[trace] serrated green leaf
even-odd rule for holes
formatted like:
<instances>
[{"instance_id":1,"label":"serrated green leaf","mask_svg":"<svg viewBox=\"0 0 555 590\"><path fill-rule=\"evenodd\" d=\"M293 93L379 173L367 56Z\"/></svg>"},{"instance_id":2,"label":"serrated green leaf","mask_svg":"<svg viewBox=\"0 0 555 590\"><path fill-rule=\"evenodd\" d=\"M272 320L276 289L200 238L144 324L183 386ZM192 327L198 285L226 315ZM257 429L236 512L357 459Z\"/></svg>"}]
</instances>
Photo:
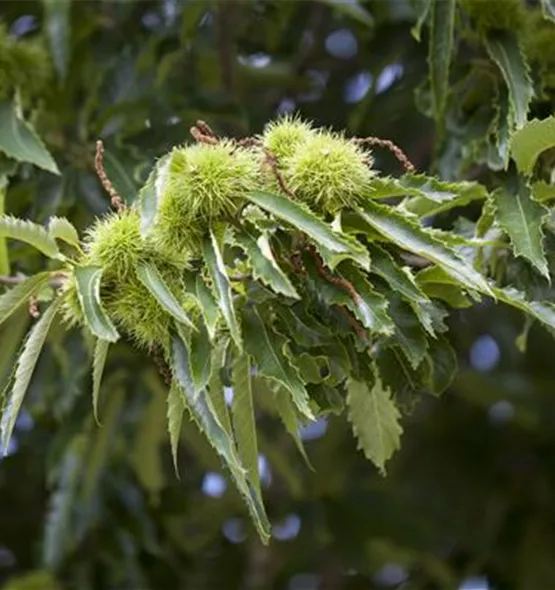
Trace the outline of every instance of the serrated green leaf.
<instances>
[{"instance_id":1,"label":"serrated green leaf","mask_svg":"<svg viewBox=\"0 0 555 590\"><path fill-rule=\"evenodd\" d=\"M541 203L555 199L555 184L549 184L543 181L538 181L530 185L531 196L533 200Z\"/></svg>"},{"instance_id":2,"label":"serrated green leaf","mask_svg":"<svg viewBox=\"0 0 555 590\"><path fill-rule=\"evenodd\" d=\"M210 398L206 395L195 395L192 379L189 370L189 353L184 342L178 336L172 336L172 342L173 372L184 404L194 421L223 460L230 471L239 491L245 500L250 513L261 539L265 544L269 541L270 527L263 504L257 494L253 492L252 488L247 479L245 470L235 449L234 442L225 430L215 414Z\"/></svg>"},{"instance_id":3,"label":"serrated green leaf","mask_svg":"<svg viewBox=\"0 0 555 590\"><path fill-rule=\"evenodd\" d=\"M555 147L555 116L551 116L543 120L533 119L525 123L523 127L515 132L512 136L510 146L511 155L514 160L519 171L526 175L531 175L538 157L545 151Z\"/></svg>"},{"instance_id":4,"label":"serrated green leaf","mask_svg":"<svg viewBox=\"0 0 555 590\"><path fill-rule=\"evenodd\" d=\"M322 2L330 6L339 13L341 13L364 25L370 27L374 25L374 20L371 14L356 0L350 0L346 2L345 0L319 0Z\"/></svg>"},{"instance_id":5,"label":"serrated green leaf","mask_svg":"<svg viewBox=\"0 0 555 590\"><path fill-rule=\"evenodd\" d=\"M193 323L175 296L165 282L161 274L153 263L148 263L142 262L137 265L137 277L165 311L166 311L180 323L191 328L196 329Z\"/></svg>"},{"instance_id":6,"label":"serrated green leaf","mask_svg":"<svg viewBox=\"0 0 555 590\"><path fill-rule=\"evenodd\" d=\"M524 257L543 275L549 279L549 271L543 245L543 236L542 227L549 211L542 205L532 200L530 194L530 189L522 183L516 192L512 194L507 190L502 188L495 191L492 196L496 207L496 218L500 225L510 238L515 255Z\"/></svg>"},{"instance_id":7,"label":"serrated green leaf","mask_svg":"<svg viewBox=\"0 0 555 590\"><path fill-rule=\"evenodd\" d=\"M141 189L138 196L141 218L141 236L146 237L156 222L156 218L165 183L171 162L171 155L166 155L158 161L154 168L151 172L145 184Z\"/></svg>"},{"instance_id":8,"label":"serrated green leaf","mask_svg":"<svg viewBox=\"0 0 555 590\"><path fill-rule=\"evenodd\" d=\"M66 76L70 51L69 45L71 32L70 15L71 0L43 0L45 14L44 21L47 35L54 64L59 75L63 80Z\"/></svg>"},{"instance_id":9,"label":"serrated green leaf","mask_svg":"<svg viewBox=\"0 0 555 590\"><path fill-rule=\"evenodd\" d=\"M449 89L449 75L452 58L454 39L454 31L457 0L432 0L430 19L430 33L428 63L429 63L432 101L432 107L435 118L439 120L444 113Z\"/></svg>"},{"instance_id":10,"label":"serrated green leaf","mask_svg":"<svg viewBox=\"0 0 555 590\"><path fill-rule=\"evenodd\" d=\"M49 222L48 229L49 235L54 239L60 239L73 246L80 248L80 240L76 229L66 218L52 217Z\"/></svg>"},{"instance_id":11,"label":"serrated green leaf","mask_svg":"<svg viewBox=\"0 0 555 590\"><path fill-rule=\"evenodd\" d=\"M511 111L517 129L523 127L526 121L530 104L534 95L533 87L529 73L529 67L521 50L516 36L510 31L498 31L487 36L485 40L487 49L490 56L500 69L508 87Z\"/></svg>"},{"instance_id":12,"label":"serrated green leaf","mask_svg":"<svg viewBox=\"0 0 555 590\"><path fill-rule=\"evenodd\" d=\"M381 473L385 476L385 463L400 446L400 437L403 432L399 422L400 414L391 397L390 391L385 388L377 374L371 384L350 379L348 383L347 403L348 407L348 417L358 442L358 448L362 450L365 456L375 464Z\"/></svg>"},{"instance_id":13,"label":"serrated green leaf","mask_svg":"<svg viewBox=\"0 0 555 590\"><path fill-rule=\"evenodd\" d=\"M0 238L0 275L6 276L10 276L10 264L6 238ZM4 217L5 213L5 199L7 180L6 176L0 173L0 218Z\"/></svg>"},{"instance_id":14,"label":"serrated green leaf","mask_svg":"<svg viewBox=\"0 0 555 590\"><path fill-rule=\"evenodd\" d=\"M425 382L429 392L437 396L441 395L451 384L453 381L458 369L458 363L457 356L447 339L440 334L436 339L430 340L428 344L428 352L424 363L425 375Z\"/></svg>"},{"instance_id":15,"label":"serrated green leaf","mask_svg":"<svg viewBox=\"0 0 555 590\"><path fill-rule=\"evenodd\" d=\"M302 378L306 383L317 384L324 381L330 373L330 368L328 358L322 355L314 356L305 352L296 357L296 363Z\"/></svg>"},{"instance_id":16,"label":"serrated green leaf","mask_svg":"<svg viewBox=\"0 0 555 590\"><path fill-rule=\"evenodd\" d=\"M243 466L247 469L249 479L255 492L262 497L258 467L258 448L252 390L251 364L248 355L239 355L233 363L233 399L231 405L231 413L236 441Z\"/></svg>"},{"instance_id":17,"label":"serrated green leaf","mask_svg":"<svg viewBox=\"0 0 555 590\"><path fill-rule=\"evenodd\" d=\"M372 262L371 271L384 279L393 291L399 293L411 306L425 329L430 335L434 335L434 323L433 318L439 316L440 312L434 305L417 284L415 279L409 268L399 266L390 254L379 246L373 245L370 250Z\"/></svg>"},{"instance_id":18,"label":"serrated green leaf","mask_svg":"<svg viewBox=\"0 0 555 590\"><path fill-rule=\"evenodd\" d=\"M390 340L391 344L399 346L403 352L413 368L418 367L424 358L428 347L428 339L421 325L413 311L408 305L401 301L396 301L393 297L390 302L389 313L395 325L395 331Z\"/></svg>"},{"instance_id":19,"label":"serrated green leaf","mask_svg":"<svg viewBox=\"0 0 555 590\"><path fill-rule=\"evenodd\" d=\"M226 341L222 341L212 350L211 373L208 391L211 402L218 419L225 431L231 436L233 431L227 403L225 396L225 390L222 378L222 373L228 370L227 364L228 362L228 347Z\"/></svg>"},{"instance_id":20,"label":"serrated green leaf","mask_svg":"<svg viewBox=\"0 0 555 590\"><path fill-rule=\"evenodd\" d=\"M549 302L533 301L527 299L525 294L512 287L499 288L494 286L493 290L497 299L518 309L533 317L551 330L555 330L555 305Z\"/></svg>"},{"instance_id":21,"label":"serrated green leaf","mask_svg":"<svg viewBox=\"0 0 555 590\"><path fill-rule=\"evenodd\" d=\"M385 237L403 249L423 257L435 263L458 282L469 288L491 295L491 290L486 280L451 249L444 244L429 231L423 228L391 207L383 206L373 202L367 202L359 210L361 217Z\"/></svg>"},{"instance_id":22,"label":"serrated green leaf","mask_svg":"<svg viewBox=\"0 0 555 590\"><path fill-rule=\"evenodd\" d=\"M198 324L197 330L192 332L190 340L190 350L191 374L194 388L197 393L205 389L209 381L211 373L211 359L212 347L207 329L202 319Z\"/></svg>"},{"instance_id":23,"label":"serrated green leaf","mask_svg":"<svg viewBox=\"0 0 555 590\"><path fill-rule=\"evenodd\" d=\"M542 10L543 14L545 18L555 22L555 4L554 0L541 0Z\"/></svg>"},{"instance_id":24,"label":"serrated green leaf","mask_svg":"<svg viewBox=\"0 0 555 590\"><path fill-rule=\"evenodd\" d=\"M320 219L306 207L283 196L258 191L246 195L250 201L271 214L292 225L313 239L317 245L322 246L333 254L346 255L364 268L369 269L369 257L364 247L355 240L347 235L334 232L331 227ZM339 263L344 257L340 255L335 262ZM332 261L330 266L333 270L334 265Z\"/></svg>"},{"instance_id":25,"label":"serrated green leaf","mask_svg":"<svg viewBox=\"0 0 555 590\"><path fill-rule=\"evenodd\" d=\"M51 278L53 273L49 272L42 272L27 278L17 285L9 289L0 296L0 325L7 319L22 305L28 302L30 298L38 293L48 283Z\"/></svg>"},{"instance_id":26,"label":"serrated green leaf","mask_svg":"<svg viewBox=\"0 0 555 590\"><path fill-rule=\"evenodd\" d=\"M179 387L175 381L172 382L168 396L167 417L167 422L171 448L173 462L175 473L179 478L178 457L178 451L183 418L185 407Z\"/></svg>"},{"instance_id":27,"label":"serrated green leaf","mask_svg":"<svg viewBox=\"0 0 555 590\"><path fill-rule=\"evenodd\" d=\"M204 260L212 280L219 308L225 320L234 341L238 348L242 348L240 329L237 321L235 309L233 304L231 288L219 246L214 232L211 229L209 237L204 240L203 245Z\"/></svg>"},{"instance_id":28,"label":"serrated green leaf","mask_svg":"<svg viewBox=\"0 0 555 590\"><path fill-rule=\"evenodd\" d=\"M18 359L14 377L13 386L9 395L3 401L1 427L1 443L4 455L7 453L10 441L21 406L29 385L37 362L53 320L60 306L61 301L58 297L49 307L31 329Z\"/></svg>"},{"instance_id":29,"label":"serrated green leaf","mask_svg":"<svg viewBox=\"0 0 555 590\"><path fill-rule=\"evenodd\" d=\"M0 151L19 162L28 162L37 166L54 174L59 174L58 167L31 125L18 117L14 102L8 101L0 102Z\"/></svg>"},{"instance_id":30,"label":"serrated green leaf","mask_svg":"<svg viewBox=\"0 0 555 590\"><path fill-rule=\"evenodd\" d=\"M287 276L277 263L273 255L268 235L263 233L257 239L250 233L245 228L242 232L236 231L234 235L236 241L249 257L253 272L253 276L255 280L259 280L271 288L276 292L292 298L298 299L300 298L298 294Z\"/></svg>"},{"instance_id":31,"label":"serrated green leaf","mask_svg":"<svg viewBox=\"0 0 555 590\"><path fill-rule=\"evenodd\" d=\"M91 266L76 268L74 272L76 281L78 298L82 309L87 326L96 337L111 342L115 342L119 339L119 335L111 320L103 309L100 297L100 287L102 276L102 268Z\"/></svg>"},{"instance_id":32,"label":"serrated green leaf","mask_svg":"<svg viewBox=\"0 0 555 590\"><path fill-rule=\"evenodd\" d=\"M109 341L98 338L97 337L95 345L93 361L93 378L92 376L93 385L92 396L93 410L95 421L99 424L98 412L100 392L101 382L103 374L110 343Z\"/></svg>"},{"instance_id":33,"label":"serrated green leaf","mask_svg":"<svg viewBox=\"0 0 555 590\"><path fill-rule=\"evenodd\" d=\"M252 356L256 363L259 374L274 380L281 384L290 392L294 402L301 413L310 419L315 419L309 407L309 396L299 375L298 371L286 349L288 341L285 337L265 325L256 309L246 308L243 311L243 327L246 351Z\"/></svg>"},{"instance_id":34,"label":"serrated green leaf","mask_svg":"<svg viewBox=\"0 0 555 590\"><path fill-rule=\"evenodd\" d=\"M60 253L57 245L55 241L44 227L26 220L22 220L11 216L3 215L0 219L0 238L9 238L25 242L32 246L47 256L55 259L60 257Z\"/></svg>"}]
</instances>

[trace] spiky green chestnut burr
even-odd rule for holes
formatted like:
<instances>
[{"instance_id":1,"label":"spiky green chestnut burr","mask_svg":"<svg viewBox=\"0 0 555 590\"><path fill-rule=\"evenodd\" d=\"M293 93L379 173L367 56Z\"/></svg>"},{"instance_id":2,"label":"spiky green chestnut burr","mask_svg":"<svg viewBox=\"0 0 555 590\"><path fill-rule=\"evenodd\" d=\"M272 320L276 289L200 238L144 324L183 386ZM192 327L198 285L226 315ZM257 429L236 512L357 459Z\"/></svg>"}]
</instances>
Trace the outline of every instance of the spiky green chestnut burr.
<instances>
[{"instance_id":1,"label":"spiky green chestnut burr","mask_svg":"<svg viewBox=\"0 0 555 590\"><path fill-rule=\"evenodd\" d=\"M61 289L61 294L62 301L61 308L62 320L66 326L71 327L84 325L84 317L77 291L77 286L74 275L68 271L68 275L62 284Z\"/></svg>"},{"instance_id":2,"label":"spiky green chestnut burr","mask_svg":"<svg viewBox=\"0 0 555 590\"><path fill-rule=\"evenodd\" d=\"M85 248L88 264L103 267L105 278L123 278L134 273L137 264L143 255L145 249L140 230L140 219L138 213L132 209L127 209L117 213L111 213L96 221L85 237Z\"/></svg>"},{"instance_id":3,"label":"spiky green chestnut burr","mask_svg":"<svg viewBox=\"0 0 555 590\"><path fill-rule=\"evenodd\" d=\"M310 123L302 120L297 116L287 115L271 122L266 126L262 137L263 145L276 158L278 165L283 165L287 159L293 156L298 146L317 133Z\"/></svg>"},{"instance_id":4,"label":"spiky green chestnut burr","mask_svg":"<svg viewBox=\"0 0 555 590\"><path fill-rule=\"evenodd\" d=\"M180 231L190 230L194 222L208 222L234 213L244 201L244 195L256 188L259 180L259 163L256 153L252 150L239 147L227 140L223 140L214 145L201 143L174 149L171 154L158 213L158 231L174 232L177 225Z\"/></svg>"},{"instance_id":5,"label":"spiky green chestnut burr","mask_svg":"<svg viewBox=\"0 0 555 590\"><path fill-rule=\"evenodd\" d=\"M371 168L372 160L371 155L354 142L336 134L326 131L319 131L298 146L293 155L288 159L282 173L288 189L300 200L311 206L314 210L333 214L343 207L353 206L362 196L370 184L374 174Z\"/></svg>"}]
</instances>

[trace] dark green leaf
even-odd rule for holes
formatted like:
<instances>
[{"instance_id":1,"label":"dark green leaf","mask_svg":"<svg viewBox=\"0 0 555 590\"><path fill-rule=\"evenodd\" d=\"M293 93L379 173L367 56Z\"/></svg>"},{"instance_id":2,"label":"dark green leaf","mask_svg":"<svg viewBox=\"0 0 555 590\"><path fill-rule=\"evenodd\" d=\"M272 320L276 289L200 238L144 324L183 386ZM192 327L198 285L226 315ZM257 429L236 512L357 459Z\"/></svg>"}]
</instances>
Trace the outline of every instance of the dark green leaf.
<instances>
[{"instance_id":1,"label":"dark green leaf","mask_svg":"<svg viewBox=\"0 0 555 590\"><path fill-rule=\"evenodd\" d=\"M101 383L110 342L97 337L95 345L93 361L93 389L92 393L93 411L96 422L99 423L98 414L100 391Z\"/></svg>"},{"instance_id":2,"label":"dark green leaf","mask_svg":"<svg viewBox=\"0 0 555 590\"><path fill-rule=\"evenodd\" d=\"M202 319L198 324L197 330L192 332L190 342L190 350L191 374L195 391L199 392L205 389L209 381L211 373L211 358L212 348L208 332Z\"/></svg>"},{"instance_id":3,"label":"dark green leaf","mask_svg":"<svg viewBox=\"0 0 555 590\"><path fill-rule=\"evenodd\" d=\"M69 59L70 47L69 45L71 32L70 15L71 0L43 0L45 13L45 22L46 30L51 52L56 69L63 80L66 77Z\"/></svg>"},{"instance_id":4,"label":"dark green leaf","mask_svg":"<svg viewBox=\"0 0 555 590\"><path fill-rule=\"evenodd\" d=\"M20 118L17 113L15 103L5 101L0 103L0 152L5 153L9 157L21 162L28 162L55 174L59 174L58 167L31 125Z\"/></svg>"},{"instance_id":5,"label":"dark green leaf","mask_svg":"<svg viewBox=\"0 0 555 590\"><path fill-rule=\"evenodd\" d=\"M179 477L178 460L178 451L184 411L185 407L179 387L175 381L172 382L168 396L167 419L168 429L170 440L171 450L175 472Z\"/></svg>"},{"instance_id":6,"label":"dark green leaf","mask_svg":"<svg viewBox=\"0 0 555 590\"><path fill-rule=\"evenodd\" d=\"M258 374L274 380L281 384L290 392L294 402L300 411L310 419L314 418L308 404L309 399L308 394L300 377L298 370L295 366L287 347L288 340L265 324L256 310L246 308L243 313L243 326L246 350L254 359L257 366Z\"/></svg>"},{"instance_id":7,"label":"dark green leaf","mask_svg":"<svg viewBox=\"0 0 555 590\"><path fill-rule=\"evenodd\" d=\"M119 335L111 320L103 309L100 297L100 287L102 276L102 269L98 267L89 266L91 267L79 267L75 269L75 276L79 301L88 327L95 336L103 340L114 342L119 339Z\"/></svg>"},{"instance_id":8,"label":"dark green leaf","mask_svg":"<svg viewBox=\"0 0 555 590\"><path fill-rule=\"evenodd\" d=\"M215 292L219 308L225 320L234 341L238 348L242 348L240 329L237 320L229 281L218 243L212 230L210 236L204 240L203 247L204 259L213 283L213 287Z\"/></svg>"}]
</instances>

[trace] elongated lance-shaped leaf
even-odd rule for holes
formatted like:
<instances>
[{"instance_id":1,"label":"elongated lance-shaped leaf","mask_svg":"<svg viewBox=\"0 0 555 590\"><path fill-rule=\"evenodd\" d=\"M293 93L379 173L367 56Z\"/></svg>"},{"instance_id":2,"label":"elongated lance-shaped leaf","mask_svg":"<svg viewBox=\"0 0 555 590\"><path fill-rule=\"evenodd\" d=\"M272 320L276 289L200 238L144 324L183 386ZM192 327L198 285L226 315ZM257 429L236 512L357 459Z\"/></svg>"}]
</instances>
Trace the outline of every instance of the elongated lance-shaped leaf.
<instances>
[{"instance_id":1,"label":"elongated lance-shaped leaf","mask_svg":"<svg viewBox=\"0 0 555 590\"><path fill-rule=\"evenodd\" d=\"M211 373L211 363L212 345L205 324L201 318L197 330L192 332L190 339L190 352L191 374L195 391L197 394L204 390L209 381Z\"/></svg>"},{"instance_id":2,"label":"elongated lance-shaped leaf","mask_svg":"<svg viewBox=\"0 0 555 590\"><path fill-rule=\"evenodd\" d=\"M420 323L411 308L403 302L392 298L389 308L389 312L395 324L395 332L391 338L391 342L400 347L409 362L413 368L418 367L424 358L428 347L428 339Z\"/></svg>"},{"instance_id":3,"label":"elongated lance-shaped leaf","mask_svg":"<svg viewBox=\"0 0 555 590\"><path fill-rule=\"evenodd\" d=\"M262 497L258 467L258 448L252 390L251 364L248 355L238 354L233 364L233 398L231 406L231 413L233 424L233 429L243 466L247 469L248 476L256 493Z\"/></svg>"},{"instance_id":4,"label":"elongated lance-shaped leaf","mask_svg":"<svg viewBox=\"0 0 555 590\"><path fill-rule=\"evenodd\" d=\"M172 381L168 396L167 404L167 420L173 463L175 472L179 478L178 457L178 451L184 413L185 407L179 387L175 381Z\"/></svg>"},{"instance_id":5,"label":"elongated lance-shaped leaf","mask_svg":"<svg viewBox=\"0 0 555 590\"><path fill-rule=\"evenodd\" d=\"M93 266L77 267L74 272L76 281L78 298L82 309L87 326L96 337L111 342L115 342L119 339L119 335L111 320L103 309L100 297L100 287L102 275L102 268Z\"/></svg>"},{"instance_id":6,"label":"elongated lance-shaped leaf","mask_svg":"<svg viewBox=\"0 0 555 590\"><path fill-rule=\"evenodd\" d=\"M63 80L66 75L70 52L71 22L70 16L71 0L43 0L44 10L44 22L53 61L58 74Z\"/></svg>"},{"instance_id":7,"label":"elongated lance-shaped leaf","mask_svg":"<svg viewBox=\"0 0 555 590\"><path fill-rule=\"evenodd\" d=\"M538 157L545 151L555 147L555 115L542 120L534 119L529 121L520 129L515 132L511 137L510 150L513 158L519 171L526 175L531 175Z\"/></svg>"},{"instance_id":8,"label":"elongated lance-shaped leaf","mask_svg":"<svg viewBox=\"0 0 555 590\"><path fill-rule=\"evenodd\" d=\"M137 277L153 296L164 310L166 311L180 323L194 329L196 329L191 320L175 296L165 282L162 276L154 264L142 262L137 265Z\"/></svg>"},{"instance_id":9,"label":"elongated lance-shaped leaf","mask_svg":"<svg viewBox=\"0 0 555 590\"><path fill-rule=\"evenodd\" d=\"M22 282L0 295L0 324L10 317L18 308L29 300L29 298L37 294L49 281L54 273L48 272L42 272L24 279Z\"/></svg>"},{"instance_id":10,"label":"elongated lance-shaped leaf","mask_svg":"<svg viewBox=\"0 0 555 590\"><path fill-rule=\"evenodd\" d=\"M183 402L193 419L229 469L239 491L245 500L250 513L261 539L265 543L269 542L270 526L262 503L259 497L253 490L252 486L248 480L246 472L237 453L234 442L222 426L215 413L208 395L195 395L192 379L189 370L189 354L185 342L175 334L172 339L173 373L181 394Z\"/></svg>"},{"instance_id":11,"label":"elongated lance-shaped leaf","mask_svg":"<svg viewBox=\"0 0 555 590\"><path fill-rule=\"evenodd\" d=\"M285 273L279 266L275 260L267 234L261 234L258 239L246 230L241 231L236 231L234 235L235 240L248 256L252 267L254 280L259 280L277 292L289 297L298 299L300 298L294 287Z\"/></svg>"},{"instance_id":12,"label":"elongated lance-shaped leaf","mask_svg":"<svg viewBox=\"0 0 555 590\"><path fill-rule=\"evenodd\" d=\"M361 382L350 378L348 385L347 403L348 407L348 418L352 425L354 433L358 440L358 448L377 466L381 473L385 476L385 463L400 446L400 437L403 432L399 422L400 414L391 397L390 391L384 387L378 375L375 375L373 383Z\"/></svg>"},{"instance_id":13,"label":"elongated lance-shaped leaf","mask_svg":"<svg viewBox=\"0 0 555 590\"><path fill-rule=\"evenodd\" d=\"M361 217L386 238L400 247L434 262L460 283L468 288L492 295L491 289L484 277L470 266L451 249L444 244L427 230L423 228L413 221L405 217L393 208L367 201L359 210Z\"/></svg>"},{"instance_id":14,"label":"elongated lance-shaped leaf","mask_svg":"<svg viewBox=\"0 0 555 590\"><path fill-rule=\"evenodd\" d=\"M0 274L7 277L10 273L10 266L9 255L7 247L7 243L5 238L0 238ZM4 173L0 172L0 218L5 215L5 200L7 181L8 183L7 177Z\"/></svg>"},{"instance_id":15,"label":"elongated lance-shaped leaf","mask_svg":"<svg viewBox=\"0 0 555 590\"><path fill-rule=\"evenodd\" d=\"M99 402L101 383L110 342L99 338L96 338L93 361L93 385L92 396L93 410L95 421L99 424L98 413Z\"/></svg>"},{"instance_id":16,"label":"elongated lance-shaped leaf","mask_svg":"<svg viewBox=\"0 0 555 590\"><path fill-rule=\"evenodd\" d=\"M8 238L13 239L27 243L38 250L42 253L50 258L57 259L61 255L55 240L51 237L46 229L40 225L28 221L15 218L15 217L5 215L0 217L0 238Z\"/></svg>"},{"instance_id":17,"label":"elongated lance-shaped leaf","mask_svg":"<svg viewBox=\"0 0 555 590\"><path fill-rule=\"evenodd\" d=\"M387 251L376 245L372 245L370 250L372 259L372 264L371 271L384 279L393 291L399 293L411 306L425 329L430 335L434 335L434 319L441 321L442 313L425 294L417 284L416 281L409 268L399 266Z\"/></svg>"},{"instance_id":18,"label":"elongated lance-shaped leaf","mask_svg":"<svg viewBox=\"0 0 555 590\"><path fill-rule=\"evenodd\" d=\"M211 229L210 236L205 239L203 243L203 250L205 262L212 280L219 308L225 320L234 341L238 348L242 349L241 336L240 331L233 302L231 289L220 249L215 235Z\"/></svg>"},{"instance_id":19,"label":"elongated lance-shaped leaf","mask_svg":"<svg viewBox=\"0 0 555 590\"><path fill-rule=\"evenodd\" d=\"M2 410L1 431L1 441L3 453L7 453L10 441L21 406L29 385L37 362L49 330L60 305L61 299L55 299L39 320L31 329L18 360L11 392L4 401Z\"/></svg>"},{"instance_id":20,"label":"elongated lance-shaped leaf","mask_svg":"<svg viewBox=\"0 0 555 590\"><path fill-rule=\"evenodd\" d=\"M529 73L529 67L521 50L516 35L511 31L497 31L486 38L486 46L490 56L500 69L508 87L511 111L517 129L523 127L526 122L530 104L534 94L532 82Z\"/></svg>"},{"instance_id":21,"label":"elongated lance-shaped leaf","mask_svg":"<svg viewBox=\"0 0 555 590\"><path fill-rule=\"evenodd\" d=\"M155 223L158 210L171 163L171 155L169 154L159 160L150 174L144 186L139 192L138 198L140 207L141 221L140 227L142 236L146 237Z\"/></svg>"},{"instance_id":22,"label":"elongated lance-shaped leaf","mask_svg":"<svg viewBox=\"0 0 555 590\"><path fill-rule=\"evenodd\" d=\"M83 466L83 458L86 450L87 438L84 434L78 434L69 443L62 462L57 488L51 495L44 535L43 552L42 560L47 567L54 568L59 566L69 546L69 542L73 535L72 526L72 518L78 496L78 492Z\"/></svg>"},{"instance_id":23,"label":"elongated lance-shaped leaf","mask_svg":"<svg viewBox=\"0 0 555 590\"><path fill-rule=\"evenodd\" d=\"M220 340L212 351L211 372L208 390L208 393L217 418L228 435L232 437L232 428L228 402L226 399L226 390L223 383L222 376L222 372L227 371L228 355L228 348L231 344L230 339Z\"/></svg>"},{"instance_id":24,"label":"elongated lance-shaped leaf","mask_svg":"<svg viewBox=\"0 0 555 590\"><path fill-rule=\"evenodd\" d=\"M5 153L9 157L20 162L28 162L54 174L60 174L56 163L31 125L20 118L18 115L15 102L9 101L0 102L0 152Z\"/></svg>"},{"instance_id":25,"label":"elongated lance-shaped leaf","mask_svg":"<svg viewBox=\"0 0 555 590\"><path fill-rule=\"evenodd\" d=\"M364 247L350 236L336 232L327 224L319 218L305 206L294 202L286 197L265 192L256 192L248 193L247 198L259 207L300 230L314 240L316 244L322 246L331 252L348 256L364 268L368 269L370 263L368 254ZM337 257L336 263L340 262L344 257ZM331 268L334 266L332 261Z\"/></svg>"},{"instance_id":26,"label":"elongated lance-shaped leaf","mask_svg":"<svg viewBox=\"0 0 555 590\"><path fill-rule=\"evenodd\" d=\"M298 371L287 351L288 339L273 330L270 326L266 326L256 309L246 308L243 311L243 325L246 351L252 356L256 363L258 374L273 379L285 387L290 393L294 402L301 413L310 419L315 419L309 405L309 397Z\"/></svg>"},{"instance_id":27,"label":"elongated lance-shaped leaf","mask_svg":"<svg viewBox=\"0 0 555 590\"><path fill-rule=\"evenodd\" d=\"M507 287L503 288L493 287L494 294L499 300L522 311L536 319L551 331L555 331L555 305L549 302L545 302L528 300L525 294L512 287Z\"/></svg>"},{"instance_id":28,"label":"elongated lance-shaped leaf","mask_svg":"<svg viewBox=\"0 0 555 590\"><path fill-rule=\"evenodd\" d=\"M216 328L220 315L220 311L215 299L211 291L202 278L202 273L197 273L187 272L184 277L187 293L194 297L199 307L207 328L210 339L213 340L216 333Z\"/></svg>"},{"instance_id":29,"label":"elongated lance-shaped leaf","mask_svg":"<svg viewBox=\"0 0 555 590\"><path fill-rule=\"evenodd\" d=\"M457 0L432 0L430 20L430 33L428 62L429 62L433 115L438 121L442 116L445 109L449 87L449 75L452 58L454 39L454 31Z\"/></svg>"},{"instance_id":30,"label":"elongated lance-shaped leaf","mask_svg":"<svg viewBox=\"0 0 555 590\"><path fill-rule=\"evenodd\" d=\"M495 191L493 197L496 209L496 218L500 225L510 238L515 255L524 257L543 275L549 279L549 270L544 250L542 226L549 212L544 206L532 200L529 187L523 183L512 193L502 188Z\"/></svg>"},{"instance_id":31,"label":"elongated lance-shaped leaf","mask_svg":"<svg viewBox=\"0 0 555 590\"><path fill-rule=\"evenodd\" d=\"M76 229L66 218L58 217L52 217L49 222L48 229L49 235L54 239L60 239L75 247L80 248L80 243L78 234Z\"/></svg>"},{"instance_id":32,"label":"elongated lance-shaped leaf","mask_svg":"<svg viewBox=\"0 0 555 590\"><path fill-rule=\"evenodd\" d=\"M543 14L545 18L555 22L555 0L541 0Z\"/></svg>"}]
</instances>

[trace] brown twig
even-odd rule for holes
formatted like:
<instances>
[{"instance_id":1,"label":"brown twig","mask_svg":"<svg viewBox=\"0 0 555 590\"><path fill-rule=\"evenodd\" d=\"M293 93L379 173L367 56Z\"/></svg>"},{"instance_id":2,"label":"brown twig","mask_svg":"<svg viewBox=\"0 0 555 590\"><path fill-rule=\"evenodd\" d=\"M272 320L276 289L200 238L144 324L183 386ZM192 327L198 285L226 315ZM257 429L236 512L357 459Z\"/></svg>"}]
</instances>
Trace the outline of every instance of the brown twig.
<instances>
[{"instance_id":1,"label":"brown twig","mask_svg":"<svg viewBox=\"0 0 555 590\"><path fill-rule=\"evenodd\" d=\"M96 145L95 166L96 172L104 189L109 195L111 199L111 205L118 211L122 211L125 207L124 203L114 186L108 177L104 165L104 146L102 141L98 140Z\"/></svg>"},{"instance_id":2,"label":"brown twig","mask_svg":"<svg viewBox=\"0 0 555 590\"><path fill-rule=\"evenodd\" d=\"M214 135L206 134L202 129L198 127L198 121L196 125L191 127L190 132L193 137L196 141L200 143L204 143L210 145L215 145L218 143L218 139Z\"/></svg>"},{"instance_id":3,"label":"brown twig","mask_svg":"<svg viewBox=\"0 0 555 590\"><path fill-rule=\"evenodd\" d=\"M360 296L354 287L349 281L342 277L333 276L326 268L320 256L313 245L309 245L307 249L315 261L318 275L326 281L339 287L346 291L356 304L360 301Z\"/></svg>"},{"instance_id":4,"label":"brown twig","mask_svg":"<svg viewBox=\"0 0 555 590\"><path fill-rule=\"evenodd\" d=\"M390 140L388 140L370 136L365 138L354 138L355 143L374 145L390 150L397 159L403 166L406 172L412 174L416 173L416 169L412 162L409 159L402 149Z\"/></svg>"}]
</instances>

